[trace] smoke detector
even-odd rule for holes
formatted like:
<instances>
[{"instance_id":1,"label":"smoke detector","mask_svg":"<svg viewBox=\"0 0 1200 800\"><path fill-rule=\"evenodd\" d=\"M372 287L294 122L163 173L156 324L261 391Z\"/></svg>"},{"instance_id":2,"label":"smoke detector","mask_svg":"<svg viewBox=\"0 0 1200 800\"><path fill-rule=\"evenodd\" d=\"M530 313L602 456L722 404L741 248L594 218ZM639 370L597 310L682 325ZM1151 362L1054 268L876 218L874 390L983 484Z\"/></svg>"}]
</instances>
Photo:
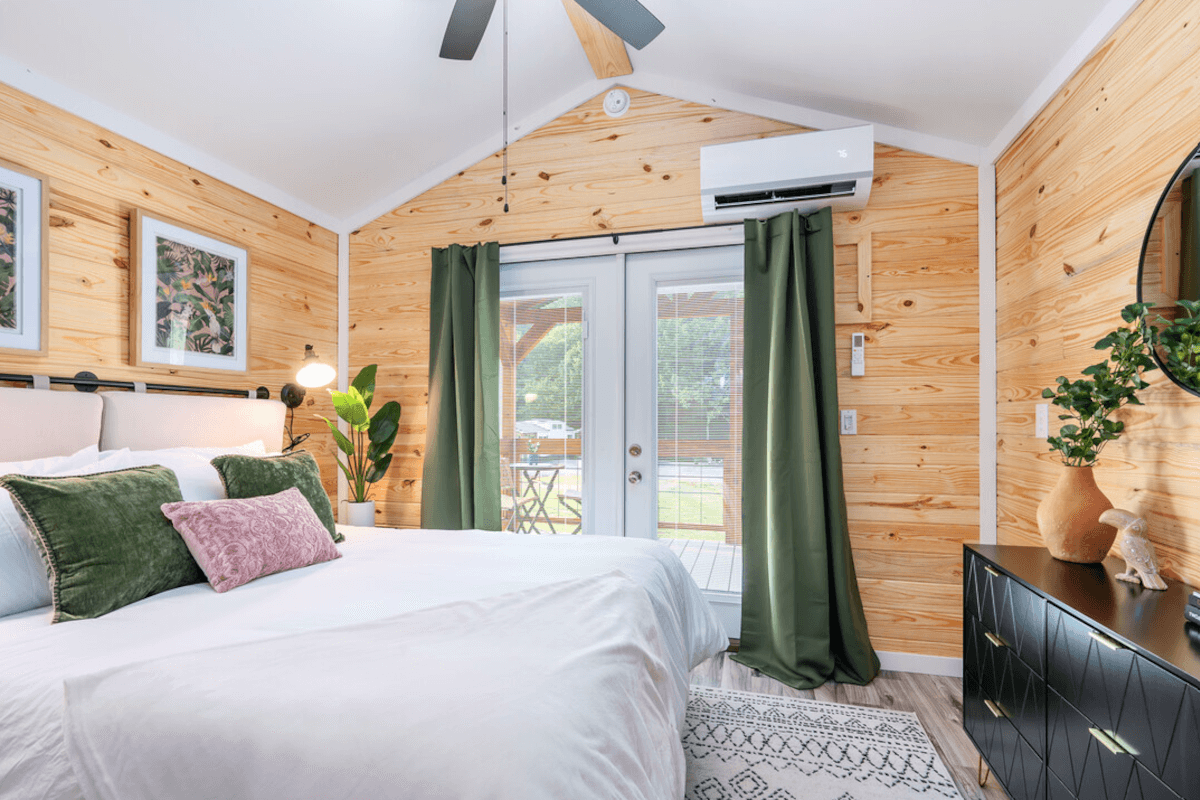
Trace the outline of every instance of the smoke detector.
<instances>
[{"instance_id":1,"label":"smoke detector","mask_svg":"<svg viewBox=\"0 0 1200 800\"><path fill-rule=\"evenodd\" d=\"M629 109L631 102L629 94L625 90L619 89L613 89L607 93L604 99L603 106L605 113L609 116L615 118L624 115Z\"/></svg>"}]
</instances>

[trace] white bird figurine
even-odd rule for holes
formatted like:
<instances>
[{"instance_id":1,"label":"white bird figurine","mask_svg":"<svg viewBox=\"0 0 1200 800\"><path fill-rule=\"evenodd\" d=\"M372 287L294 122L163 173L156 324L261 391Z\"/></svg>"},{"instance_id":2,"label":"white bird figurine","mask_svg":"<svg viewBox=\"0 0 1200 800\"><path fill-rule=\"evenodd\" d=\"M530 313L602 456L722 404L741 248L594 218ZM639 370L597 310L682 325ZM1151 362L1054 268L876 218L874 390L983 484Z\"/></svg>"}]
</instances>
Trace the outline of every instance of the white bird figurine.
<instances>
[{"instance_id":1,"label":"white bird figurine","mask_svg":"<svg viewBox=\"0 0 1200 800\"><path fill-rule=\"evenodd\" d=\"M1141 583L1144 587L1154 590L1167 590L1166 582L1159 576L1158 564L1153 544L1146 538L1147 526L1146 520L1126 510L1113 508L1104 512L1099 518L1099 522L1118 528L1119 532L1118 549L1126 564L1126 571L1115 576L1117 579L1132 583Z\"/></svg>"}]
</instances>

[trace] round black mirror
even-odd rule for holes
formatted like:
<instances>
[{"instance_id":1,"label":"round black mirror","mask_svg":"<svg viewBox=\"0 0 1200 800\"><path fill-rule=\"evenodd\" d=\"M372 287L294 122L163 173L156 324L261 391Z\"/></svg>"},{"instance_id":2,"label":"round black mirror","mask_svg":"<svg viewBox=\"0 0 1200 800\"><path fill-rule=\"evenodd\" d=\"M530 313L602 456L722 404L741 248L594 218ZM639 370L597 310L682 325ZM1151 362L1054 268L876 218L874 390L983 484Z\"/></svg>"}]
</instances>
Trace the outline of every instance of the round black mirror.
<instances>
[{"instance_id":1,"label":"round black mirror","mask_svg":"<svg viewBox=\"0 0 1200 800\"><path fill-rule=\"evenodd\" d=\"M1154 349L1155 360L1173 382L1188 392L1200 396L1200 144L1184 160L1164 189L1149 223L1142 247L1138 277L1138 301L1153 304L1147 317L1157 329L1157 343Z\"/></svg>"}]
</instances>

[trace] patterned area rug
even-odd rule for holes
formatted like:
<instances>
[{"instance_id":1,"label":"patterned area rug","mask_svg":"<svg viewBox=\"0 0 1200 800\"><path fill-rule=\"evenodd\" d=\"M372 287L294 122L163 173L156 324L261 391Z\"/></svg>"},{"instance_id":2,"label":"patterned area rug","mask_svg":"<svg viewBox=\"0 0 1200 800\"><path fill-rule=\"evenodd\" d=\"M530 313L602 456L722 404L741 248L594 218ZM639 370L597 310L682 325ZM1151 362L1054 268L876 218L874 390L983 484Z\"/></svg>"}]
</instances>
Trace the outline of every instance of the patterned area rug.
<instances>
[{"instance_id":1,"label":"patterned area rug","mask_svg":"<svg viewBox=\"0 0 1200 800\"><path fill-rule=\"evenodd\" d=\"M915 714L703 687L692 685L683 741L687 762L686 800L905 800L912 798L962 798Z\"/></svg>"}]
</instances>

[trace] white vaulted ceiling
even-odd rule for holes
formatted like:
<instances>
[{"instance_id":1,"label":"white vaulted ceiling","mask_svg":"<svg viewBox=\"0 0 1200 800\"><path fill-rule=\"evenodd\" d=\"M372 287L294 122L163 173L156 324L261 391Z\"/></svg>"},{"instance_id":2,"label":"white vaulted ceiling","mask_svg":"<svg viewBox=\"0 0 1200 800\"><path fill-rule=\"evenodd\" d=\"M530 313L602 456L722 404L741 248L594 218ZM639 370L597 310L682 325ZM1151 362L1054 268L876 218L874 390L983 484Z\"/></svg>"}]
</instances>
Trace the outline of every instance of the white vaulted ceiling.
<instances>
[{"instance_id":1,"label":"white vaulted ceiling","mask_svg":"<svg viewBox=\"0 0 1200 800\"><path fill-rule=\"evenodd\" d=\"M481 156L497 143L501 128L501 4L472 63L443 61L437 55L452 0L0 0L0 80L45 98L331 227L379 210L472 152ZM511 118L515 137L616 82L717 105L776 104L862 120L979 149L991 143L1089 26L1114 0L642 0L667 25L664 33L642 51L630 50L635 75L609 83L596 81L559 0L509 0Z\"/></svg>"}]
</instances>

